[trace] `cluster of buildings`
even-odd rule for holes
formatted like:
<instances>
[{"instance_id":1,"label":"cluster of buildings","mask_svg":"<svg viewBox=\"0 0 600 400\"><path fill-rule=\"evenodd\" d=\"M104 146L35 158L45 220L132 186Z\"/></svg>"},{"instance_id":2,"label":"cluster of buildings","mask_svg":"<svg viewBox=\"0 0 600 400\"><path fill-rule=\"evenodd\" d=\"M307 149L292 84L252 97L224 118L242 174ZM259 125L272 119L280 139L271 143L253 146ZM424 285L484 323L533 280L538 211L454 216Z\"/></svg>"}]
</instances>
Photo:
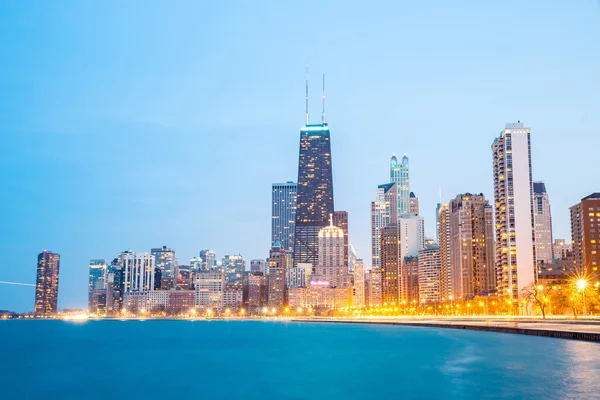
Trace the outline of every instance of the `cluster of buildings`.
<instances>
[{"instance_id":1,"label":"cluster of buildings","mask_svg":"<svg viewBox=\"0 0 600 400\"><path fill-rule=\"evenodd\" d=\"M566 274L573 272L598 280L598 247L600 239L600 193L593 193L571 208L572 244L553 238L550 202L544 183L532 180L531 131L520 122L508 124L492 144L494 199L488 199L481 193L464 192L436 206L436 238L426 238L418 198L410 189L409 157L390 157L389 180L377 186L370 208L371 222L371 267L366 266L349 242L347 211L335 210L332 173L331 136L324 110L325 94L320 124L309 124L308 99L306 106L306 122L300 130L298 180L272 184L272 232L268 258L251 260L248 269L242 255L226 255L218 261L214 250L203 250L186 265L180 265L173 249L164 246L147 252L124 251L111 261L91 260L89 266L89 311L98 314L175 314L195 312L281 313L291 310L324 310L421 303L425 304L494 295L511 299L519 298L524 290L539 281L564 279ZM46 315L56 312L60 255L45 250L38 258L35 314Z\"/></svg>"}]
</instances>

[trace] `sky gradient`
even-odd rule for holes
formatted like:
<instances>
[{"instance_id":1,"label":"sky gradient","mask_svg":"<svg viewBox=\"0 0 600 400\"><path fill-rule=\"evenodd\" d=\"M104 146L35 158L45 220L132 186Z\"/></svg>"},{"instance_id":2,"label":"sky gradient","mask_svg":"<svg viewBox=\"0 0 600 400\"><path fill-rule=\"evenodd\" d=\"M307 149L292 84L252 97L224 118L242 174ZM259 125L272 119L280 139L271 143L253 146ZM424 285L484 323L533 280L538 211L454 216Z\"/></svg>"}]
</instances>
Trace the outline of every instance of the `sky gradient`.
<instances>
[{"instance_id":1,"label":"sky gradient","mask_svg":"<svg viewBox=\"0 0 600 400\"><path fill-rule=\"evenodd\" d=\"M86 307L88 261L92 258L112 259L122 250L146 251L164 245L175 248L182 265L204 248L213 248L218 256L241 253L247 260L267 257L270 244L271 183L297 179L299 129L304 120L304 67L310 65L311 122L320 119L320 74L327 74L327 119L331 125L335 209L349 211L350 241L370 265L370 205L377 185L389 181L389 156L407 153L411 163L411 189L419 198L428 236L435 234L435 209L441 185L444 203L461 192L483 193L491 200L493 186L491 144L507 122L522 121L532 129L533 177L546 183L553 212L554 238L570 238L569 207L599 188L598 166L600 83L600 3L596 1L454 1L350 2L184 1L61 1L1 2L0 7L0 209L0 281L35 283L36 255L46 248L61 254L59 308ZM34 288L0 284L0 309L33 310Z\"/></svg>"}]
</instances>

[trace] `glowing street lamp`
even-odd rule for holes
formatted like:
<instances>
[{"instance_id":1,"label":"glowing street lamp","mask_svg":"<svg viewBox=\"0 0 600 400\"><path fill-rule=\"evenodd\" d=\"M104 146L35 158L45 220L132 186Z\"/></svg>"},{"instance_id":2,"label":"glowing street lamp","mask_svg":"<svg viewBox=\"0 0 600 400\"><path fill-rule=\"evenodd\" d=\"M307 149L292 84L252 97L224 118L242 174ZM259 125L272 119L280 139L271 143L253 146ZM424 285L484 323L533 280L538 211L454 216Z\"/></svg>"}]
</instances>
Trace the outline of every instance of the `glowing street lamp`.
<instances>
[{"instance_id":1,"label":"glowing street lamp","mask_svg":"<svg viewBox=\"0 0 600 400\"><path fill-rule=\"evenodd\" d=\"M585 294L585 290L588 285L588 281L582 278L576 281L576 283L578 290L582 292L583 305L582 310L582 312L585 316L586 312Z\"/></svg>"}]
</instances>

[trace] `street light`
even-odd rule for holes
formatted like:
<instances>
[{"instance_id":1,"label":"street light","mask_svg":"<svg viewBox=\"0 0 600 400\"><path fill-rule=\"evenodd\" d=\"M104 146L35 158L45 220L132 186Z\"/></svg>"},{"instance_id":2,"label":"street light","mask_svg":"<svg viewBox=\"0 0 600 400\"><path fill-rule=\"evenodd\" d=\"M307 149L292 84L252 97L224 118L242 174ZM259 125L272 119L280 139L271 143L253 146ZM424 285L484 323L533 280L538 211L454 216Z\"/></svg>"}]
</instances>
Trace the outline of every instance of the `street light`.
<instances>
[{"instance_id":1,"label":"street light","mask_svg":"<svg viewBox=\"0 0 600 400\"><path fill-rule=\"evenodd\" d=\"M585 293L585 290L588 284L588 283L584 278L577 280L577 282L576 282L578 290L582 292L583 305L582 310L582 314L585 315L586 313Z\"/></svg>"}]
</instances>

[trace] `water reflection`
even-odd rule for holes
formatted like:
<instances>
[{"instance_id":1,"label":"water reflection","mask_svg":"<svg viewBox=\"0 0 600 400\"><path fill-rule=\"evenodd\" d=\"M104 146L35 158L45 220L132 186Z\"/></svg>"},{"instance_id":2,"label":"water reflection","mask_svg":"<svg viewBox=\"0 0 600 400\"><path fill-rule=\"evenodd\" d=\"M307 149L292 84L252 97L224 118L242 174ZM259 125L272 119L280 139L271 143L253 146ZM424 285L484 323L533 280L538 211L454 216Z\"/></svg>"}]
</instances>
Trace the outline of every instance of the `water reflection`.
<instances>
[{"instance_id":1,"label":"water reflection","mask_svg":"<svg viewBox=\"0 0 600 400\"><path fill-rule=\"evenodd\" d=\"M572 340L565 340L563 343L565 361L564 362L565 381L567 392L564 397L587 399L600 398L598 391L600 387L600 345L596 343L587 342Z\"/></svg>"}]
</instances>

